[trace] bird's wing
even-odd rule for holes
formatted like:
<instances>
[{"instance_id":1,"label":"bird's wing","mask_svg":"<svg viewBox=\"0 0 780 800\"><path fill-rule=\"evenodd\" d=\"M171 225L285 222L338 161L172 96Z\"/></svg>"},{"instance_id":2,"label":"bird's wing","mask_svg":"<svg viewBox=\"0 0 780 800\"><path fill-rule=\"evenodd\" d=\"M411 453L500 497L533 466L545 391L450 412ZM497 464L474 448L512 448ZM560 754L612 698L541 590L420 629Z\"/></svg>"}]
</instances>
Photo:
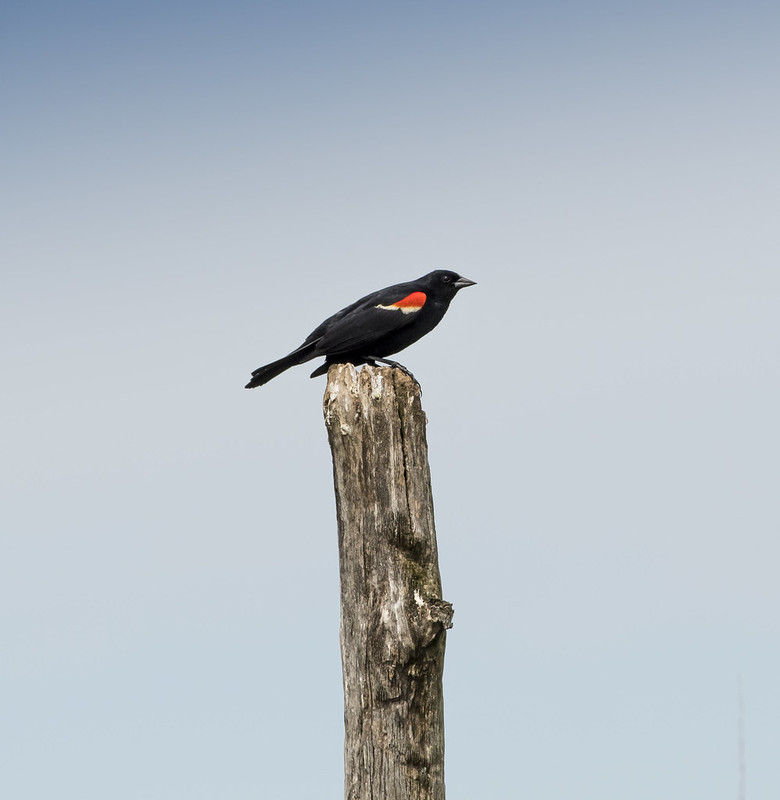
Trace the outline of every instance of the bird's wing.
<instances>
[{"instance_id":1,"label":"bird's wing","mask_svg":"<svg viewBox=\"0 0 780 800\"><path fill-rule=\"evenodd\" d=\"M402 284L369 295L337 313L321 324L307 339L305 344L316 341L316 350L323 354L362 353L370 355L371 345L381 338L408 325L415 320L428 299L425 293L411 286Z\"/></svg>"}]
</instances>

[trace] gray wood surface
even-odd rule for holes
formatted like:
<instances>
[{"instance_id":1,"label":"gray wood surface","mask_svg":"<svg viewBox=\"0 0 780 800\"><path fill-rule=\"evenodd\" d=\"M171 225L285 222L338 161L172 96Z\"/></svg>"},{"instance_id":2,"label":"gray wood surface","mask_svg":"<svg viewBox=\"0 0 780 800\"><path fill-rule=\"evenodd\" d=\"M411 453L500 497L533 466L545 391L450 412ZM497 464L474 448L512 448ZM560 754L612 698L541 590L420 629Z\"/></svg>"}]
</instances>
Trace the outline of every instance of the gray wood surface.
<instances>
[{"instance_id":1,"label":"gray wood surface","mask_svg":"<svg viewBox=\"0 0 780 800\"><path fill-rule=\"evenodd\" d=\"M386 367L363 367L360 372L350 365L336 365L330 368L324 403L325 420L332 451L337 512L341 587L341 644L345 706L345 800L444 800L444 735L442 679L446 631L451 626L452 606L442 600L425 429L426 419L420 403L420 389L414 380L399 370Z\"/></svg>"}]
</instances>

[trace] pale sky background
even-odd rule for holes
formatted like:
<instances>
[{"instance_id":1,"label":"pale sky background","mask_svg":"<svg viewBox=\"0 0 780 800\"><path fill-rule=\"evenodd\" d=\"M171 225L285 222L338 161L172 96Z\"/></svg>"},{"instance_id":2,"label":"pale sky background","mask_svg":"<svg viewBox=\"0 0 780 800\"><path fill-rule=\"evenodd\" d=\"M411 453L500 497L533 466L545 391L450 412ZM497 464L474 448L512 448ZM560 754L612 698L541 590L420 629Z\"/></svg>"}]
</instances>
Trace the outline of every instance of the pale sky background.
<instances>
[{"instance_id":1,"label":"pale sky background","mask_svg":"<svg viewBox=\"0 0 780 800\"><path fill-rule=\"evenodd\" d=\"M439 329L402 356L424 387L445 599L456 606L445 666L448 799L731 800L738 795L738 679L744 684L748 800L780 798L780 320L780 7L774 2L575 3L93 2L0 5L2 234L0 238L3 414L0 582L0 796L13 800L220 800L338 798L342 793L342 714L336 528L329 453L321 412L324 379L309 380L310 364L250 393L242 388L252 369L293 349L322 319L367 292L446 266L480 284L459 294Z\"/></svg>"}]
</instances>

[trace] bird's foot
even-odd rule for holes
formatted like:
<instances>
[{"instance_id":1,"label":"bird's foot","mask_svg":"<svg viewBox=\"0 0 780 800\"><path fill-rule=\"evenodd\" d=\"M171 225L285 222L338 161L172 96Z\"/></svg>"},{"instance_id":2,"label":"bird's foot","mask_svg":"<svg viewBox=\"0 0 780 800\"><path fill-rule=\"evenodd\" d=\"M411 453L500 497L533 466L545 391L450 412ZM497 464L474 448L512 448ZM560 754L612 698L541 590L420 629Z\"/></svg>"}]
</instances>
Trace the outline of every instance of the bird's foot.
<instances>
[{"instance_id":1,"label":"bird's foot","mask_svg":"<svg viewBox=\"0 0 780 800\"><path fill-rule=\"evenodd\" d=\"M409 369L400 363L389 359L370 356L364 357L364 359L367 364L375 366L378 363L383 364L390 367L397 368L409 377L416 383L419 383Z\"/></svg>"}]
</instances>

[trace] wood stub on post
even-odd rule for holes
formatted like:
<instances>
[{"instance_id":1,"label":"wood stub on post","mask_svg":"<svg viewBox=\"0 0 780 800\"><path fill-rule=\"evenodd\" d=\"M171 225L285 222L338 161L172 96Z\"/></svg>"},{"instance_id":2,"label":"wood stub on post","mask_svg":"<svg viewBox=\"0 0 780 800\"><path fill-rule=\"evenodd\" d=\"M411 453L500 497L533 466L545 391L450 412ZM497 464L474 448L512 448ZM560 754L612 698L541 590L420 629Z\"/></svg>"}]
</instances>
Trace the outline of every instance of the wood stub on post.
<instances>
[{"instance_id":1,"label":"wood stub on post","mask_svg":"<svg viewBox=\"0 0 780 800\"><path fill-rule=\"evenodd\" d=\"M341 588L341 645L345 706L345 800L444 800L444 736L442 678L446 631L451 626L452 606L442 600L425 429L426 419L420 403L420 390L413 378L394 368L364 366L359 373L351 364L331 366L323 407L333 459L338 528Z\"/></svg>"}]
</instances>

